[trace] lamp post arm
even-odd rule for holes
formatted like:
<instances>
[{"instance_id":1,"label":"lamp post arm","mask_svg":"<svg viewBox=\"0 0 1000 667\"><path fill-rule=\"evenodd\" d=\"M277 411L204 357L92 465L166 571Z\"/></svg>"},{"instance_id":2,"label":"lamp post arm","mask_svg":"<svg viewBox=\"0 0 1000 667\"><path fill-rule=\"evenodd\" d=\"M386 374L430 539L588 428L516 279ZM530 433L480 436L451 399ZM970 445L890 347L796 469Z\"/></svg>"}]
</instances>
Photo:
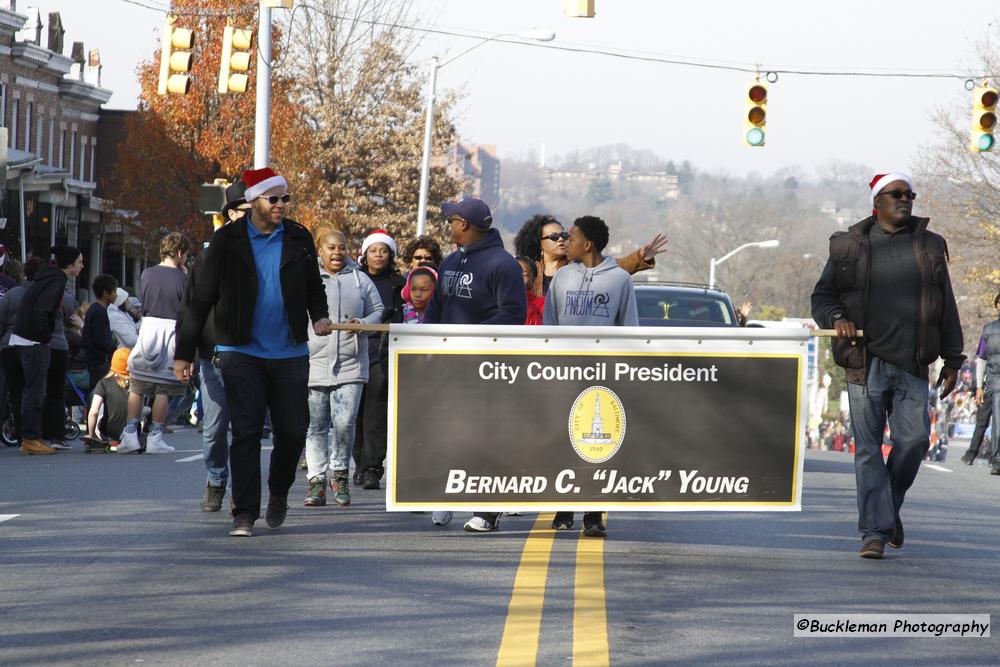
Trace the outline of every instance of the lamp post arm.
<instances>
[{"instance_id":1,"label":"lamp post arm","mask_svg":"<svg viewBox=\"0 0 1000 667\"><path fill-rule=\"evenodd\" d=\"M448 64L476 49L493 40L504 37L518 36L513 33L499 33L485 38L457 54L440 63L438 67L443 67Z\"/></svg>"},{"instance_id":2,"label":"lamp post arm","mask_svg":"<svg viewBox=\"0 0 1000 667\"><path fill-rule=\"evenodd\" d=\"M754 246L759 244L756 242L750 242L742 245L730 252L725 255L719 259L715 260L715 264L716 266L722 263L744 249Z\"/></svg>"}]
</instances>

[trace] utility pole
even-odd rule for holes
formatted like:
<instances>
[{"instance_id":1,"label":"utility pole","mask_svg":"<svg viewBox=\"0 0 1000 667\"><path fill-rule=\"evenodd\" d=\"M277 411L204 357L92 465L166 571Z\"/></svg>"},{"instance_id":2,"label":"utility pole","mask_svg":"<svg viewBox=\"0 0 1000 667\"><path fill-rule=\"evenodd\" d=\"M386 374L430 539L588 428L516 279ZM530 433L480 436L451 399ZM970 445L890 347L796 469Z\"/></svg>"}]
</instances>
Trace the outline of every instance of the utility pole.
<instances>
[{"instance_id":1,"label":"utility pole","mask_svg":"<svg viewBox=\"0 0 1000 667\"><path fill-rule=\"evenodd\" d=\"M254 168L258 169L268 166L270 149L270 103L271 81L271 40L272 8L290 9L293 5L293 0L259 0L258 46L256 84L256 106Z\"/></svg>"}]
</instances>

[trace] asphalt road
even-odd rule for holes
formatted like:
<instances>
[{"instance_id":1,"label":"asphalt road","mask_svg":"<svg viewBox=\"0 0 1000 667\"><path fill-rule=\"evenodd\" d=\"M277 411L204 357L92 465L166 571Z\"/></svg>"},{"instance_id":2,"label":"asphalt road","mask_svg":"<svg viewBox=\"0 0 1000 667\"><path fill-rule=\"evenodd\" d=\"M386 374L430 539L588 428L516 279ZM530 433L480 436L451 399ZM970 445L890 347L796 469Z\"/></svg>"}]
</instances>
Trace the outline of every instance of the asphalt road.
<instances>
[{"instance_id":1,"label":"asphalt road","mask_svg":"<svg viewBox=\"0 0 1000 667\"><path fill-rule=\"evenodd\" d=\"M461 531L464 515L443 529L432 526L427 515L385 513L382 492L355 490L351 507L302 508L306 482L300 473L286 526L271 532L260 522L252 539L228 538L229 515L199 512L204 476L199 436L188 428L173 435L174 455L84 455L80 448L48 457L21 457L15 449L0 448L0 665L396 665L590 664L639 665L1000 665L1000 638L793 638L793 613L992 613L1000 598L1000 524L996 519L1000 478L957 462L965 443L954 443L948 462L923 468L903 510L907 544L881 561L859 560L852 461L847 454L809 451L806 459L802 513L741 513L611 514L606 542L533 528L536 516L504 517L499 533L472 536Z\"/></svg>"}]
</instances>

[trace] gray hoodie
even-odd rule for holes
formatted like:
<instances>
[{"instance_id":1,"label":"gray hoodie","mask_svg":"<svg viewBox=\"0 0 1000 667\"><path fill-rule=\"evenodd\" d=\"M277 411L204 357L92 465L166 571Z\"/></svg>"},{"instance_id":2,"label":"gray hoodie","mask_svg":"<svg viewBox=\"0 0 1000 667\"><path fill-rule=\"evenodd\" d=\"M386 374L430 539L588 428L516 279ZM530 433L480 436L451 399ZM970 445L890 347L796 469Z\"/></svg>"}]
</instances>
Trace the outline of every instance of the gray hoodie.
<instances>
[{"instance_id":1,"label":"gray hoodie","mask_svg":"<svg viewBox=\"0 0 1000 667\"><path fill-rule=\"evenodd\" d=\"M631 277L612 257L605 257L601 263L590 270L579 262L574 262L558 270L553 277L546 296L543 320L543 325L602 326L638 326L637 308Z\"/></svg>"},{"instance_id":2,"label":"gray hoodie","mask_svg":"<svg viewBox=\"0 0 1000 667\"><path fill-rule=\"evenodd\" d=\"M310 326L308 343L310 368L309 377L309 387L330 387L350 383L367 383L369 372L368 338L366 334L355 334L344 331L335 331L329 336L319 337ZM383 305L374 283L348 257L343 268L335 276L321 267L320 273L325 290L330 319L338 324L351 319L357 319L366 324L380 323L382 319Z\"/></svg>"}]
</instances>

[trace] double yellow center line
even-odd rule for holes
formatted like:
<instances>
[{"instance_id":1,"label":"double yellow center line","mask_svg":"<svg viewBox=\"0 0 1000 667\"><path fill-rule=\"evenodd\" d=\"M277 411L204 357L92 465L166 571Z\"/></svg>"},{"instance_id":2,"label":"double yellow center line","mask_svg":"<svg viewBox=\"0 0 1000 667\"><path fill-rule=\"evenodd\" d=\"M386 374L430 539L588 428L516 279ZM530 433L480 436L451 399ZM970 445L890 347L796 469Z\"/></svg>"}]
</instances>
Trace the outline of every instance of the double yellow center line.
<instances>
[{"instance_id":1,"label":"double yellow center line","mask_svg":"<svg viewBox=\"0 0 1000 667\"><path fill-rule=\"evenodd\" d=\"M551 527L553 513L541 513L538 517L526 541L517 571L497 660L497 667L536 665L546 585L555 532ZM589 539L581 536L577 545L575 580L573 630L573 664L601 667L610 664L609 656L604 575L604 539Z\"/></svg>"}]
</instances>

